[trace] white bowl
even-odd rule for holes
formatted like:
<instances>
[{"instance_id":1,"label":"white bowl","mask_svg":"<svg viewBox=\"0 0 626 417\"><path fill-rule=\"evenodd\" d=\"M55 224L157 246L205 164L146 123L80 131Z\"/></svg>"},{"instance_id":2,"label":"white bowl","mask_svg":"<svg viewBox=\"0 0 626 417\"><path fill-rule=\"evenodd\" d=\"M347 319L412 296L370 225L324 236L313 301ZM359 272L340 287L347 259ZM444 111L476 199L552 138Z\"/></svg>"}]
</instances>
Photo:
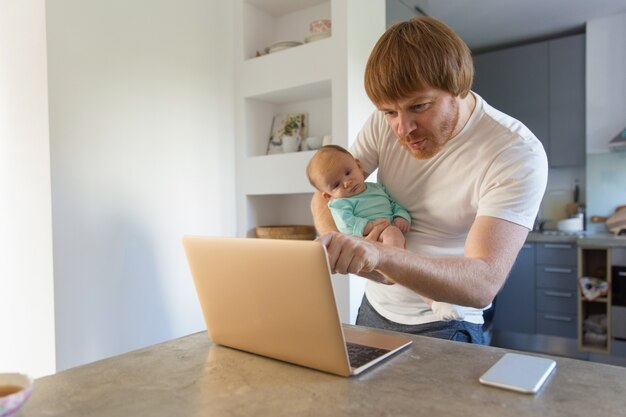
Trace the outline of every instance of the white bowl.
<instances>
[{"instance_id":1,"label":"white bowl","mask_svg":"<svg viewBox=\"0 0 626 417\"><path fill-rule=\"evenodd\" d=\"M558 221L557 224L557 230L565 232L581 232L583 229L582 219L577 217L573 218L570 218Z\"/></svg>"},{"instance_id":2,"label":"white bowl","mask_svg":"<svg viewBox=\"0 0 626 417\"><path fill-rule=\"evenodd\" d=\"M314 136L316 137L308 137L305 142L309 150L314 150L319 149L322 145L322 137Z\"/></svg>"},{"instance_id":3,"label":"white bowl","mask_svg":"<svg viewBox=\"0 0 626 417\"><path fill-rule=\"evenodd\" d=\"M17 373L0 373L0 388L11 386L14 387L19 387L19 390L0 397L0 417L9 417L15 415L19 409L26 401L30 396L33 386L33 379L26 375Z\"/></svg>"}]
</instances>

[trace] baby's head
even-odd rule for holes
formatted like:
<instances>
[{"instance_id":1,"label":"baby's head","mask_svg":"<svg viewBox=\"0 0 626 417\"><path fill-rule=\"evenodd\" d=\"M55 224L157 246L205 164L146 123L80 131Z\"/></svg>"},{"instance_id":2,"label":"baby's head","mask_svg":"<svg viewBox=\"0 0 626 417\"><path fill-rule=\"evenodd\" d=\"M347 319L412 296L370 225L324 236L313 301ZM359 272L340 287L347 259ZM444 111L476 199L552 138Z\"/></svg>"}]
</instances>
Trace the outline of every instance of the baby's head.
<instances>
[{"instance_id":1,"label":"baby's head","mask_svg":"<svg viewBox=\"0 0 626 417\"><path fill-rule=\"evenodd\" d=\"M359 161L352 156L346 149L336 145L326 145L319 149L311 159L307 167L307 175L310 182L315 188L322 192L323 196L327 201L334 198L341 198L350 197L362 193L366 188L364 174Z\"/></svg>"}]
</instances>

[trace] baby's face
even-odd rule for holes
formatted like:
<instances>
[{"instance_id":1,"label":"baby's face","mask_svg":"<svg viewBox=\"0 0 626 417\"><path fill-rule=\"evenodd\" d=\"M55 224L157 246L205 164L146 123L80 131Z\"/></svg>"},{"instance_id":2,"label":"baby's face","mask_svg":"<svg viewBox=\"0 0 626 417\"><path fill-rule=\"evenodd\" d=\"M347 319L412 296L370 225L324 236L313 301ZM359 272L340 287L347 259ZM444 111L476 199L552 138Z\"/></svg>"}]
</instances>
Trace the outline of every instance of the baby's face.
<instances>
[{"instance_id":1,"label":"baby's face","mask_svg":"<svg viewBox=\"0 0 626 417\"><path fill-rule=\"evenodd\" d=\"M350 197L362 193L366 188L364 174L359 162L350 155L341 153L338 153L336 157L323 169L323 173L318 180L318 184L326 199L341 198Z\"/></svg>"}]
</instances>

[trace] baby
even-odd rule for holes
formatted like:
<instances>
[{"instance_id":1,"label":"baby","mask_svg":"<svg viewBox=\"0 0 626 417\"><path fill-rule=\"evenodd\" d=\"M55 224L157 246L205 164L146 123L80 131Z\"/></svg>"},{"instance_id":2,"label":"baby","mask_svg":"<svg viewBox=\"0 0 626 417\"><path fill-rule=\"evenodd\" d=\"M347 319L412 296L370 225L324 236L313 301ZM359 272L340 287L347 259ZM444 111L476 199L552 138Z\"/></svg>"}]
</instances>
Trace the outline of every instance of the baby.
<instances>
[{"instance_id":1,"label":"baby","mask_svg":"<svg viewBox=\"0 0 626 417\"><path fill-rule=\"evenodd\" d=\"M307 175L310 182L315 188L321 192L326 201L337 227L341 232L357 236L367 235L374 227L382 223L388 225L381 234L379 239L382 244L405 248L407 243L403 235L409 231L411 218L407 210L401 206L391 198L382 184L365 182L364 172L361 167L360 162L356 159L345 149L336 145L326 145L317 151L307 166ZM442 321L459 320L463 318L462 311L455 305L435 301L422 297L431 308L434 314Z\"/></svg>"}]
</instances>

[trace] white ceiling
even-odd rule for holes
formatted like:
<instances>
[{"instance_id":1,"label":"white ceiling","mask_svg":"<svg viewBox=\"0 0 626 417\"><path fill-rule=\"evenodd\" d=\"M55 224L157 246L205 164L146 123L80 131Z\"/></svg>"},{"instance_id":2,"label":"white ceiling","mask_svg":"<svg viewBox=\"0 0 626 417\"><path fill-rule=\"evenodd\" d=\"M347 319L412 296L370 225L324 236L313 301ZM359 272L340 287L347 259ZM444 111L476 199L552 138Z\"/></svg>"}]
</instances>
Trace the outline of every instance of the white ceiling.
<instances>
[{"instance_id":1,"label":"white ceiling","mask_svg":"<svg viewBox=\"0 0 626 417\"><path fill-rule=\"evenodd\" d=\"M427 14L443 21L449 25L462 37L472 50L480 50L572 31L583 28L585 22L621 13L626 13L626 0L398 0L411 8L416 5Z\"/></svg>"}]
</instances>

